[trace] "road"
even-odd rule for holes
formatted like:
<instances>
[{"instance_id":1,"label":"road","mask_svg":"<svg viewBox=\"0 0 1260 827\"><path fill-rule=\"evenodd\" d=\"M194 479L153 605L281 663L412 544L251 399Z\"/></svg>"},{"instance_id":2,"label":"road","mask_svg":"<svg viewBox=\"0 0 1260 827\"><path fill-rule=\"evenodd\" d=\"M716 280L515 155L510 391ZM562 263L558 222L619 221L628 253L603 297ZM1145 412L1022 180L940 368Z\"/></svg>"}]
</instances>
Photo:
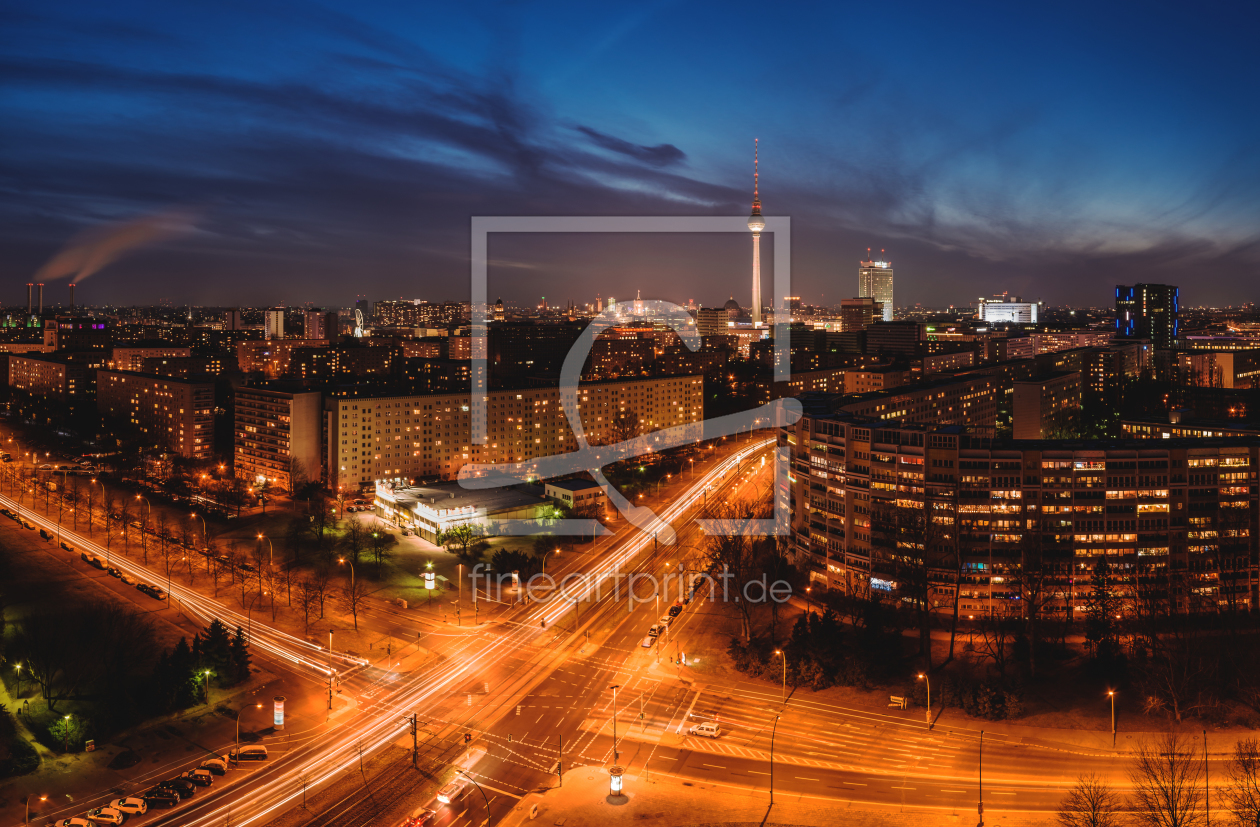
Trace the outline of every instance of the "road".
<instances>
[{"instance_id":1,"label":"road","mask_svg":"<svg viewBox=\"0 0 1260 827\"><path fill-rule=\"evenodd\" d=\"M239 772L232 784L200 795L173 812L150 814L145 824L263 824L300 802L304 791L319 789L390 744L411 746L410 715L417 715L419 759L432 774L458 765L481 784L496 822L526 793L556 784L555 767L625 765L629 774L659 775L755 790L827 797L842 801L957 811L983 801L991 811L1050 812L1080 772L1096 772L1122 791L1130 785L1115 755L1012 741L1006 736L941 723L929 731L925 722L810 699L752 682L699 683L678 658L686 652L687 635L723 606L700 598L687 605L668 633L646 649L640 643L674 597L633 603L609 587L629 574L671 575L696 554L704 540L692 518L707 496L764 499L769 493L770 469L759 462L774 443L762 438L742 447L676 487L672 499L657 511L677 532L676 546L657 545L650 536L624 530L583 554L567 555L550 570L557 579L583 572L567 594L581 598L513 605L515 594L488 606L479 625L460 628L375 607L363 619L393 636L420 641L428 654L424 661L387 669L344 654L334 656L345 694L356 702L287 742L275 738L271 761ZM367 823L384 798L419 806L431 804L418 796L425 776L396 761L365 791L348 794L312 822L331 826ZM316 692L327 678L327 650L254 621L258 649L306 677ZM456 827L480 823L486 807L478 793L439 810L438 825ZM200 617L240 623L240 614L190 589L172 589ZM692 723L719 722L722 736L712 740L686 734ZM85 539L71 536L68 544L92 548ZM37 523L43 519L23 508L23 515Z\"/></svg>"}]
</instances>

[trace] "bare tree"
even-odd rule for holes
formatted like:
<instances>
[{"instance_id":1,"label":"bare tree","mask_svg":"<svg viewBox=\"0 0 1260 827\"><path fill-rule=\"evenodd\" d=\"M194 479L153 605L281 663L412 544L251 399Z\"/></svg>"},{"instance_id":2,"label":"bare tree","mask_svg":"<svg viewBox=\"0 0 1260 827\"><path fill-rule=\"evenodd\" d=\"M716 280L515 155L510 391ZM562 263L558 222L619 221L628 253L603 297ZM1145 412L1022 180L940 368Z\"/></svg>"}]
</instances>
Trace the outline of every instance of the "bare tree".
<instances>
[{"instance_id":1,"label":"bare tree","mask_svg":"<svg viewBox=\"0 0 1260 827\"><path fill-rule=\"evenodd\" d=\"M1224 792L1235 827L1257 827L1260 823L1260 741L1252 738L1238 742L1227 768L1229 783Z\"/></svg>"},{"instance_id":2,"label":"bare tree","mask_svg":"<svg viewBox=\"0 0 1260 827\"><path fill-rule=\"evenodd\" d=\"M757 545L747 533L748 523L762 515L746 505L720 504L709 508L707 515L721 527L706 536L704 554L709 573L722 583L724 594L723 604L734 609L739 616L743 641L752 639L752 606L749 600L741 599L741 592L758 571ZM727 592L733 586L735 590L734 597Z\"/></svg>"},{"instance_id":3,"label":"bare tree","mask_svg":"<svg viewBox=\"0 0 1260 827\"><path fill-rule=\"evenodd\" d=\"M311 615L315 610L321 599L315 584L310 577L304 577L298 583L298 591L299 607L303 614L304 626L304 633L309 634Z\"/></svg>"},{"instance_id":4,"label":"bare tree","mask_svg":"<svg viewBox=\"0 0 1260 827\"><path fill-rule=\"evenodd\" d=\"M1155 744L1143 742L1138 745L1129 774L1133 787L1135 815L1139 822L1150 827L1199 827L1205 823L1205 813L1203 807L1203 791L1201 787L1202 759L1195 754L1191 741L1175 733L1164 734Z\"/></svg>"},{"instance_id":5,"label":"bare tree","mask_svg":"<svg viewBox=\"0 0 1260 827\"><path fill-rule=\"evenodd\" d=\"M363 580L354 579L341 589L341 598L347 610L351 612L356 632L357 630L357 612L363 607L369 592L367 585Z\"/></svg>"},{"instance_id":6,"label":"bare tree","mask_svg":"<svg viewBox=\"0 0 1260 827\"><path fill-rule=\"evenodd\" d=\"M1123 804L1119 795L1100 776L1093 774L1082 774L1060 803L1055 817L1062 827L1119 827L1121 822L1120 815Z\"/></svg>"},{"instance_id":7,"label":"bare tree","mask_svg":"<svg viewBox=\"0 0 1260 827\"><path fill-rule=\"evenodd\" d=\"M325 605L329 583L331 576L327 567L321 567L315 571L310 580L314 589L318 601L319 615L320 620L324 617Z\"/></svg>"},{"instance_id":8,"label":"bare tree","mask_svg":"<svg viewBox=\"0 0 1260 827\"><path fill-rule=\"evenodd\" d=\"M362 522L356 519L351 519L347 525L344 533L341 539L340 544L346 555L355 564L359 563L362 553L367 546L369 533L365 528Z\"/></svg>"}]
</instances>

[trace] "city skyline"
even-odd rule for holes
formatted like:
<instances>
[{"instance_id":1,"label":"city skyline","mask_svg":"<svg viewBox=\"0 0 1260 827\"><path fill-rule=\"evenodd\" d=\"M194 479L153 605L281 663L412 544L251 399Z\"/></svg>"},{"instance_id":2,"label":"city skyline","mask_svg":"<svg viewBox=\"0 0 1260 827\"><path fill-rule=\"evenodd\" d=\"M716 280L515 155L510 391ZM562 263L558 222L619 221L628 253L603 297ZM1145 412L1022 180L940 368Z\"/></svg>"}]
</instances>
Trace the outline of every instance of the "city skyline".
<instances>
[{"instance_id":1,"label":"city skyline","mask_svg":"<svg viewBox=\"0 0 1260 827\"><path fill-rule=\"evenodd\" d=\"M225 14L124 7L14 11L15 42L2 73L11 120L1 301L16 306L24 284L78 235L113 223L182 222L185 226L107 264L80 288L80 303L146 303L166 294L193 304L276 304L302 291L318 304L345 305L340 286L352 279L360 292L462 299L471 215L747 215L746 148L750 137L766 138L774 214L793 217L795 293L816 304L852 297L852 265L867 247L884 248L899 266L898 296L906 304L942 305L1002 288L1053 304L1107 302L1087 295L1095 283L1194 283L1188 304L1220 304L1246 293L1256 271L1255 113L1234 103L1254 96L1255 75L1240 71L1246 18L1208 18L1166 6L1153 9L1139 34L1117 35L1127 18L1119 9L1085 29L1013 9L981 18L930 12L822 11L806 36L790 21L768 21L757 43L761 66L777 66L746 79L739 10L645 8L578 22L544 14L494 23L454 9L427 28L405 13L328 10L292 15L257 10L256 26L234 27ZM748 262L744 239L588 239L562 245L517 237L496 242L491 288L511 300L537 295L574 296L595 269L612 285L629 280L662 299L681 282L691 294L728 295ZM675 54L675 24L708 24L714 35L687 43L714 71L694 76ZM1212 53L1178 58L1183 39L1211 35ZM881 60L880 32L897 43L894 61ZM273 53L258 46L279 37L287 47Z\"/></svg>"}]
</instances>

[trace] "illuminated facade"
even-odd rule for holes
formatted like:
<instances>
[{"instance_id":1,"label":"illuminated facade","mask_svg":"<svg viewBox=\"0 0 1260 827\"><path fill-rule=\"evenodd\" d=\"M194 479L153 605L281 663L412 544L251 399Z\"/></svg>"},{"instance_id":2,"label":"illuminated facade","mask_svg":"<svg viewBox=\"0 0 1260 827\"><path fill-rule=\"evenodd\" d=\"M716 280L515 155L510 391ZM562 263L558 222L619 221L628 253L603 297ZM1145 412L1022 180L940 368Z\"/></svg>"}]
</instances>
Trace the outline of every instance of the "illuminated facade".
<instances>
[{"instance_id":1,"label":"illuminated facade","mask_svg":"<svg viewBox=\"0 0 1260 827\"><path fill-rule=\"evenodd\" d=\"M97 372L97 408L103 416L128 423L159 446L190 459L207 459L213 457L214 387L212 382L181 381L173 378L144 373L118 370L102 370Z\"/></svg>"},{"instance_id":2,"label":"illuminated facade","mask_svg":"<svg viewBox=\"0 0 1260 827\"><path fill-rule=\"evenodd\" d=\"M964 429L898 425L835 414L807 399L806 415L795 425L780 430L780 441L792 456L792 537L797 563L816 585L859 596L878 591L909 605L924 600L934 612L951 613L956 593L961 615L1020 615L1034 574L1046 602L1043 610L1049 617L1083 614L1094 570L1100 560L1108 562L1107 580L1130 612L1157 603L1177 612L1246 609L1256 605L1257 464L1260 460L1260 440L1135 440L1104 447L1081 442L1028 440L995 441L967 434ZM1030 553L1043 562L1034 573L1020 568Z\"/></svg>"},{"instance_id":3,"label":"illuminated facade","mask_svg":"<svg viewBox=\"0 0 1260 827\"><path fill-rule=\"evenodd\" d=\"M858 297L863 298L870 298L874 301L882 304L882 317L884 321L892 321L894 306L894 273L891 263L887 261L868 260L860 263Z\"/></svg>"}]
</instances>

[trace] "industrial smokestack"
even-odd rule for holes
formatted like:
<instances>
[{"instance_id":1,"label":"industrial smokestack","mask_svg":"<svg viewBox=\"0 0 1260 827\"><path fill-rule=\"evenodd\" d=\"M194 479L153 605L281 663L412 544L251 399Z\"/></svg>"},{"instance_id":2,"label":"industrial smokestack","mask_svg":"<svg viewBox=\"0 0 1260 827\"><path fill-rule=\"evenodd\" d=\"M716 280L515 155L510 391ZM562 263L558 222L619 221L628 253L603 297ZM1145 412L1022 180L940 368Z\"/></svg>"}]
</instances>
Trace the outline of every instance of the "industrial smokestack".
<instances>
[{"instance_id":1,"label":"industrial smokestack","mask_svg":"<svg viewBox=\"0 0 1260 827\"><path fill-rule=\"evenodd\" d=\"M74 311L75 305L75 283L71 281L69 285L70 299L69 305L72 312Z\"/></svg>"},{"instance_id":2,"label":"industrial smokestack","mask_svg":"<svg viewBox=\"0 0 1260 827\"><path fill-rule=\"evenodd\" d=\"M28 303L28 316L31 315L33 308L33 291L34 283L27 283Z\"/></svg>"},{"instance_id":3,"label":"industrial smokestack","mask_svg":"<svg viewBox=\"0 0 1260 827\"><path fill-rule=\"evenodd\" d=\"M42 317L43 309L43 296L44 284L42 283L37 284L38 290L38 301L39 313Z\"/></svg>"}]
</instances>

